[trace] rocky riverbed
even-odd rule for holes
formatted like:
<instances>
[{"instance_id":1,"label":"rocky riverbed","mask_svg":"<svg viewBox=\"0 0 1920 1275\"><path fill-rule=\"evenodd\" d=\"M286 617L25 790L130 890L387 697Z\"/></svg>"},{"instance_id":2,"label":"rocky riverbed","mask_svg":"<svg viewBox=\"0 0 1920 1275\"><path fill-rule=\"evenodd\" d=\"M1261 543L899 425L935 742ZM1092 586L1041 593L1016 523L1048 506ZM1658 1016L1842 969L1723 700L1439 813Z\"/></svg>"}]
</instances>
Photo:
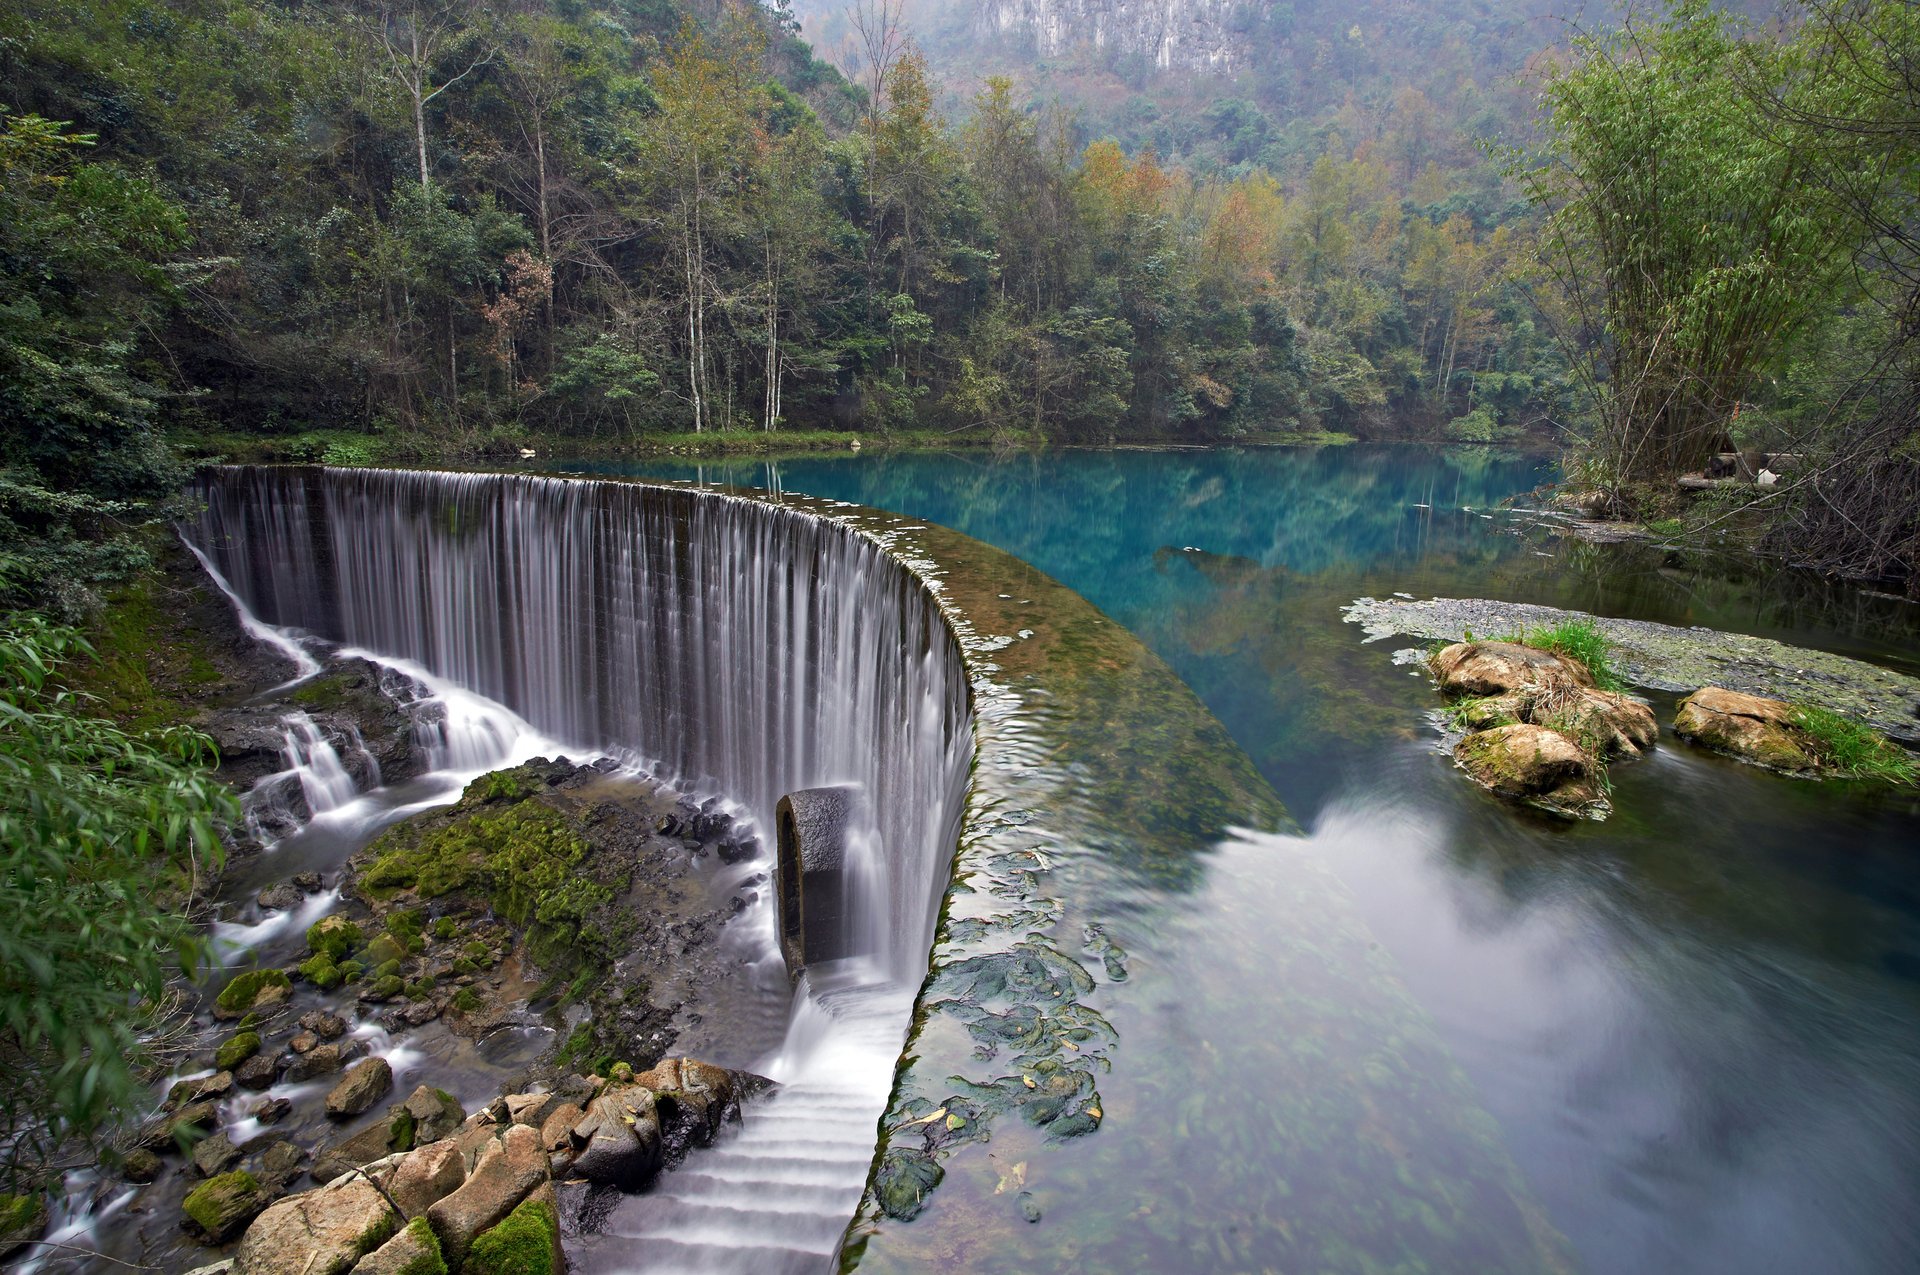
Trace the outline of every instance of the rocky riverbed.
<instances>
[{"instance_id":1,"label":"rocky riverbed","mask_svg":"<svg viewBox=\"0 0 1920 1275\"><path fill-rule=\"evenodd\" d=\"M246 825L229 830L230 858L208 911L220 963L184 992L189 1013L167 1040L152 1113L134 1122L101 1164L69 1174L66 1194L20 1232L69 1246L37 1249L42 1270L89 1269L88 1250L155 1269L185 1271L219 1261L239 1270L519 1270L469 1256L486 1230L507 1227L516 1244L592 1229L591 1191L635 1189L714 1136L766 1082L739 1069L778 1045L787 985L754 962L763 947L731 924L764 892L764 851L717 797L696 798L614 758L539 757L459 782L449 770L446 705L417 675L361 657L248 631L224 597L183 554L173 565L169 606L145 608L113 672L219 742L223 775L245 796ZM334 1237L317 1267L279 1259L322 1233Z\"/></svg>"}]
</instances>

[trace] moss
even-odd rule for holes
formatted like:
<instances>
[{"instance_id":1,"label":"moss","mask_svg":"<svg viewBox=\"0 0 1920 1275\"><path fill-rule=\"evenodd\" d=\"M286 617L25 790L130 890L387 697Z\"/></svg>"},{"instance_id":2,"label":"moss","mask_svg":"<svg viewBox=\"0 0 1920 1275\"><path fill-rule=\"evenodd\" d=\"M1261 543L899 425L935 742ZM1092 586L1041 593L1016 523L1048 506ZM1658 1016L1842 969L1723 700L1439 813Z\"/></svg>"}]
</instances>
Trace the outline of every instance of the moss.
<instances>
[{"instance_id":1,"label":"moss","mask_svg":"<svg viewBox=\"0 0 1920 1275\"><path fill-rule=\"evenodd\" d=\"M467 959L477 962L488 962L492 950L488 944L477 939L469 942L463 949L463 956Z\"/></svg>"},{"instance_id":2,"label":"moss","mask_svg":"<svg viewBox=\"0 0 1920 1275\"><path fill-rule=\"evenodd\" d=\"M1826 709L1806 704L1795 704L1790 718L1804 745L1826 772L1840 778L1873 780L1910 786L1920 783L1920 766L1912 755L1870 727Z\"/></svg>"},{"instance_id":3,"label":"moss","mask_svg":"<svg viewBox=\"0 0 1920 1275\"><path fill-rule=\"evenodd\" d=\"M252 1031L244 1031L234 1036L219 1047L215 1054L214 1064L217 1070L230 1071L260 1051L262 1042L259 1035Z\"/></svg>"},{"instance_id":4,"label":"moss","mask_svg":"<svg viewBox=\"0 0 1920 1275\"><path fill-rule=\"evenodd\" d=\"M618 1083L628 1083L632 1081L634 1074L633 1069L629 1063L622 1061L614 1063L609 1071L609 1078Z\"/></svg>"},{"instance_id":5,"label":"moss","mask_svg":"<svg viewBox=\"0 0 1920 1275\"><path fill-rule=\"evenodd\" d=\"M321 953L311 957L297 967L300 976L322 990L330 990L340 984L344 980L339 968L329 954Z\"/></svg>"},{"instance_id":6,"label":"moss","mask_svg":"<svg viewBox=\"0 0 1920 1275\"><path fill-rule=\"evenodd\" d=\"M390 999L400 994L404 988L404 982L396 975L387 975L377 979L370 990L373 995L385 999Z\"/></svg>"},{"instance_id":7,"label":"moss","mask_svg":"<svg viewBox=\"0 0 1920 1275\"><path fill-rule=\"evenodd\" d=\"M309 950L316 955L325 955L336 963L345 958L350 951L362 941L362 932L359 926L347 918L338 914L322 918L308 929L306 937Z\"/></svg>"},{"instance_id":8,"label":"moss","mask_svg":"<svg viewBox=\"0 0 1920 1275\"><path fill-rule=\"evenodd\" d=\"M388 1145L394 1152L405 1152L413 1149L417 1130L417 1123L413 1115L402 1105L389 1123L388 1134Z\"/></svg>"},{"instance_id":9,"label":"moss","mask_svg":"<svg viewBox=\"0 0 1920 1275\"><path fill-rule=\"evenodd\" d=\"M479 995L470 987L463 987L456 992L451 1001L453 1007L463 1013L472 1013L481 1007L482 1001Z\"/></svg>"},{"instance_id":10,"label":"moss","mask_svg":"<svg viewBox=\"0 0 1920 1275\"><path fill-rule=\"evenodd\" d=\"M386 928L388 933L404 946L408 938L420 934L425 926L425 912L418 909L397 908L386 916Z\"/></svg>"},{"instance_id":11,"label":"moss","mask_svg":"<svg viewBox=\"0 0 1920 1275\"><path fill-rule=\"evenodd\" d=\"M465 796L476 797L482 802L507 801L519 801L530 795L532 790L524 775L513 770L491 772L474 781L469 787Z\"/></svg>"},{"instance_id":12,"label":"moss","mask_svg":"<svg viewBox=\"0 0 1920 1275\"><path fill-rule=\"evenodd\" d=\"M278 969L267 968L244 972L231 979L216 999L216 1007L223 1012L238 1016L253 1006L263 992L273 988L291 990L291 984L286 974Z\"/></svg>"},{"instance_id":13,"label":"moss","mask_svg":"<svg viewBox=\"0 0 1920 1275\"><path fill-rule=\"evenodd\" d=\"M338 964L338 970L343 983L352 983L358 981L366 969L361 961L351 960Z\"/></svg>"},{"instance_id":14,"label":"moss","mask_svg":"<svg viewBox=\"0 0 1920 1275\"><path fill-rule=\"evenodd\" d=\"M239 1224L258 1210L264 1199L259 1183L252 1174L244 1170L237 1170L207 1179L186 1196L182 1204L183 1213L208 1237L221 1241L233 1233Z\"/></svg>"},{"instance_id":15,"label":"moss","mask_svg":"<svg viewBox=\"0 0 1920 1275\"><path fill-rule=\"evenodd\" d=\"M371 940L361 958L368 966L377 969L389 962L401 959L406 953L403 945L390 935L382 935Z\"/></svg>"},{"instance_id":16,"label":"moss","mask_svg":"<svg viewBox=\"0 0 1920 1275\"><path fill-rule=\"evenodd\" d=\"M402 964L397 958L382 963L373 969L373 977L377 980L383 980L390 977L396 977L401 973Z\"/></svg>"},{"instance_id":17,"label":"moss","mask_svg":"<svg viewBox=\"0 0 1920 1275\"><path fill-rule=\"evenodd\" d=\"M410 1221L404 1231L415 1252L395 1273L395 1275L447 1275L447 1268L438 1239L425 1217L421 1216Z\"/></svg>"},{"instance_id":18,"label":"moss","mask_svg":"<svg viewBox=\"0 0 1920 1275\"><path fill-rule=\"evenodd\" d=\"M535 1196L521 1203L502 1221L476 1239L462 1268L464 1275L556 1275L564 1269L558 1256L560 1250L557 1219L552 1207L545 1199Z\"/></svg>"},{"instance_id":19,"label":"moss","mask_svg":"<svg viewBox=\"0 0 1920 1275\"><path fill-rule=\"evenodd\" d=\"M450 917L441 917L436 920L431 929L433 937L439 941L447 941L456 937L459 931L457 923Z\"/></svg>"},{"instance_id":20,"label":"moss","mask_svg":"<svg viewBox=\"0 0 1920 1275\"><path fill-rule=\"evenodd\" d=\"M429 975L405 984L404 993L409 999L427 999L435 988L435 979Z\"/></svg>"},{"instance_id":21,"label":"moss","mask_svg":"<svg viewBox=\"0 0 1920 1275\"><path fill-rule=\"evenodd\" d=\"M40 1209L39 1197L28 1194L0 1194L0 1236L8 1235L28 1227L38 1217Z\"/></svg>"}]
</instances>

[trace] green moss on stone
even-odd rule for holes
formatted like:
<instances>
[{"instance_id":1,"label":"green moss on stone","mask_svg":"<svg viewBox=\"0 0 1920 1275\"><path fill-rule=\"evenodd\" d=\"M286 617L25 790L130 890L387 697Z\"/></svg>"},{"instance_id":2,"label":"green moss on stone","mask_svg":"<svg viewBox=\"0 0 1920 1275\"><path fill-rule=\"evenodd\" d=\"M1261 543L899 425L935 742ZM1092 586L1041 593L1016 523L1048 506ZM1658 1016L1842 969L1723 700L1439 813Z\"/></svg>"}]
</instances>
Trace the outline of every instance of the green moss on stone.
<instances>
[{"instance_id":1,"label":"green moss on stone","mask_svg":"<svg viewBox=\"0 0 1920 1275\"><path fill-rule=\"evenodd\" d=\"M414 1218L405 1229L405 1233L417 1251L394 1275L447 1275L447 1268L438 1239L424 1216Z\"/></svg>"},{"instance_id":2,"label":"green moss on stone","mask_svg":"<svg viewBox=\"0 0 1920 1275\"><path fill-rule=\"evenodd\" d=\"M346 917L333 915L321 919L307 930L308 949L316 955L325 955L336 963L345 958L350 951L362 941L362 932L359 926Z\"/></svg>"},{"instance_id":3,"label":"green moss on stone","mask_svg":"<svg viewBox=\"0 0 1920 1275\"><path fill-rule=\"evenodd\" d=\"M454 1008L464 1013L472 1013L481 1007L482 1001L479 995L470 987L463 987L456 992L451 1002Z\"/></svg>"},{"instance_id":4,"label":"green moss on stone","mask_svg":"<svg viewBox=\"0 0 1920 1275\"><path fill-rule=\"evenodd\" d=\"M252 1174L244 1170L234 1170L208 1179L186 1196L182 1204L183 1213L205 1234L217 1242L229 1237L242 1222L258 1211L265 1202L259 1184Z\"/></svg>"},{"instance_id":5,"label":"green moss on stone","mask_svg":"<svg viewBox=\"0 0 1920 1275\"><path fill-rule=\"evenodd\" d=\"M40 1204L38 1197L30 1194L0 1194L0 1236L10 1235L29 1226L38 1215Z\"/></svg>"},{"instance_id":6,"label":"green moss on stone","mask_svg":"<svg viewBox=\"0 0 1920 1275\"><path fill-rule=\"evenodd\" d=\"M455 938L459 932L457 923L450 917L440 917L434 923L431 931L435 940L446 941Z\"/></svg>"},{"instance_id":7,"label":"green moss on stone","mask_svg":"<svg viewBox=\"0 0 1920 1275\"><path fill-rule=\"evenodd\" d=\"M298 966L298 971L302 977L322 990L329 990L337 986L344 980L340 970L331 956L323 952L313 956Z\"/></svg>"},{"instance_id":8,"label":"green moss on stone","mask_svg":"<svg viewBox=\"0 0 1920 1275\"><path fill-rule=\"evenodd\" d=\"M390 935L381 935L372 940L368 945L361 959L369 966L376 969L391 961L396 961L405 956L404 946Z\"/></svg>"},{"instance_id":9,"label":"green moss on stone","mask_svg":"<svg viewBox=\"0 0 1920 1275\"><path fill-rule=\"evenodd\" d=\"M365 971L365 967L360 961L350 960L340 963L337 967L341 977L341 981L347 983L358 981Z\"/></svg>"},{"instance_id":10,"label":"green moss on stone","mask_svg":"<svg viewBox=\"0 0 1920 1275\"><path fill-rule=\"evenodd\" d=\"M403 980L396 975L391 974L377 978L371 989L372 994L378 997L389 999L400 994L404 989Z\"/></svg>"},{"instance_id":11,"label":"green moss on stone","mask_svg":"<svg viewBox=\"0 0 1920 1275\"><path fill-rule=\"evenodd\" d=\"M502 1221L476 1239L462 1268L463 1275L558 1275L563 1268L558 1256L560 1250L557 1219L553 1209L545 1199L536 1196L521 1203Z\"/></svg>"},{"instance_id":12,"label":"green moss on stone","mask_svg":"<svg viewBox=\"0 0 1920 1275\"><path fill-rule=\"evenodd\" d=\"M269 968L250 971L237 975L229 982L216 999L216 1008L233 1016L242 1014L253 1006L263 993L273 988L291 990L291 982L283 971Z\"/></svg>"},{"instance_id":13,"label":"green moss on stone","mask_svg":"<svg viewBox=\"0 0 1920 1275\"><path fill-rule=\"evenodd\" d=\"M262 1041L255 1031L243 1031L222 1044L215 1053L215 1068L221 1071L230 1071L260 1051Z\"/></svg>"}]
</instances>

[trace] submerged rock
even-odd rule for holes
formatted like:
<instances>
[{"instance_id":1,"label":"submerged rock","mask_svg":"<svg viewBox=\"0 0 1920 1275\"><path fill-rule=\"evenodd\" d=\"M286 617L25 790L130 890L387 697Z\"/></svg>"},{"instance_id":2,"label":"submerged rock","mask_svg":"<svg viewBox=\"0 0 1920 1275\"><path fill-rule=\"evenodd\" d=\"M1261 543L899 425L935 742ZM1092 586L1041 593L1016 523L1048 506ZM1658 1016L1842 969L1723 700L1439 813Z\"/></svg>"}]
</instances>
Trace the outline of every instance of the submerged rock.
<instances>
[{"instance_id":1,"label":"submerged rock","mask_svg":"<svg viewBox=\"0 0 1920 1275\"><path fill-rule=\"evenodd\" d=\"M1562 817L1577 819L1603 819L1610 811L1596 760L1565 735L1544 727L1523 723L1513 723L1468 735L1455 746L1455 760L1468 775L1490 791Z\"/></svg>"},{"instance_id":2,"label":"submerged rock","mask_svg":"<svg viewBox=\"0 0 1920 1275\"><path fill-rule=\"evenodd\" d=\"M1805 746L1793 720L1793 706L1783 701L1709 686L1682 700L1673 723L1676 735L1750 763L1790 773L1812 773L1818 769L1818 761Z\"/></svg>"}]
</instances>

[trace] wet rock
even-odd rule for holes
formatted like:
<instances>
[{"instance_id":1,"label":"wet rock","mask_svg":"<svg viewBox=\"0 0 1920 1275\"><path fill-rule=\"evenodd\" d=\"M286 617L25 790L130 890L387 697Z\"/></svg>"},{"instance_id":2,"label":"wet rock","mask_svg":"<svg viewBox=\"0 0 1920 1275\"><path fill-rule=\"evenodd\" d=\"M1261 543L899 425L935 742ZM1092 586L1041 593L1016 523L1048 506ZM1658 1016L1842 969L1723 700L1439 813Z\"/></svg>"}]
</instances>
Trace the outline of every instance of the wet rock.
<instances>
[{"instance_id":1,"label":"wet rock","mask_svg":"<svg viewBox=\"0 0 1920 1275\"><path fill-rule=\"evenodd\" d=\"M1577 700L1564 711L1564 727L1554 723L1538 723L1557 726L1602 759L1634 757L1653 747L1658 740L1659 728L1651 708L1646 704L1627 695L1584 687Z\"/></svg>"},{"instance_id":2,"label":"wet rock","mask_svg":"<svg viewBox=\"0 0 1920 1275\"><path fill-rule=\"evenodd\" d=\"M164 1153L179 1149L182 1144L196 1141L218 1125L218 1111L213 1101L191 1103L168 1116L148 1123L135 1138L136 1147Z\"/></svg>"},{"instance_id":3,"label":"wet rock","mask_svg":"<svg viewBox=\"0 0 1920 1275\"><path fill-rule=\"evenodd\" d=\"M219 1099L229 1094L234 1085L234 1076L229 1072L223 1070L208 1076L187 1079L174 1083L161 1109L171 1112L185 1106Z\"/></svg>"},{"instance_id":4,"label":"wet rock","mask_svg":"<svg viewBox=\"0 0 1920 1275\"><path fill-rule=\"evenodd\" d=\"M358 1043L349 1041L319 1045L304 1054L295 1056L287 1067L285 1074L288 1081L297 1083L340 1071L343 1066L358 1054Z\"/></svg>"},{"instance_id":5,"label":"wet rock","mask_svg":"<svg viewBox=\"0 0 1920 1275\"><path fill-rule=\"evenodd\" d=\"M543 1093L522 1093L505 1096L502 1101L505 1107L506 1123L531 1126L538 1129L543 1122L543 1114L553 1101L551 1095Z\"/></svg>"},{"instance_id":6,"label":"wet rock","mask_svg":"<svg viewBox=\"0 0 1920 1275\"><path fill-rule=\"evenodd\" d=\"M291 883L310 895L319 893L323 888L322 876L317 872L306 872L297 874L290 878Z\"/></svg>"},{"instance_id":7,"label":"wet rock","mask_svg":"<svg viewBox=\"0 0 1920 1275\"><path fill-rule=\"evenodd\" d=\"M146 1149L137 1148L126 1154L121 1167L124 1180L137 1184L147 1184L155 1180L164 1169L164 1163L156 1153Z\"/></svg>"},{"instance_id":8,"label":"wet rock","mask_svg":"<svg viewBox=\"0 0 1920 1275\"><path fill-rule=\"evenodd\" d=\"M438 1240L424 1218L416 1217L403 1229L352 1267L351 1275L444 1275L446 1268Z\"/></svg>"},{"instance_id":9,"label":"wet rock","mask_svg":"<svg viewBox=\"0 0 1920 1275\"><path fill-rule=\"evenodd\" d=\"M546 1116L541 1126L541 1139L543 1147L550 1155L571 1154L571 1134L573 1127L579 1123L585 1115L585 1111L578 1103L564 1102Z\"/></svg>"},{"instance_id":10,"label":"wet rock","mask_svg":"<svg viewBox=\"0 0 1920 1275\"><path fill-rule=\"evenodd\" d=\"M663 1147L653 1091L643 1086L626 1083L609 1087L587 1104L583 1118L571 1129L569 1141L574 1154L565 1171L569 1174L599 1184L635 1191L655 1177L663 1162Z\"/></svg>"},{"instance_id":11,"label":"wet rock","mask_svg":"<svg viewBox=\"0 0 1920 1275\"><path fill-rule=\"evenodd\" d=\"M943 1168L932 1155L920 1150L893 1148L886 1152L875 1175L874 1190L881 1208L886 1215L899 1221L910 1221L921 1211L926 1195L936 1187L944 1176Z\"/></svg>"},{"instance_id":12,"label":"wet rock","mask_svg":"<svg viewBox=\"0 0 1920 1275\"><path fill-rule=\"evenodd\" d=\"M287 911L298 907L305 899L307 893L291 882L285 882L264 889L257 896L257 903L261 908L272 911Z\"/></svg>"},{"instance_id":13,"label":"wet rock","mask_svg":"<svg viewBox=\"0 0 1920 1275\"><path fill-rule=\"evenodd\" d=\"M354 1176L287 1198L267 1209L248 1228L234 1256L234 1275L344 1275L364 1256L381 1246L398 1227L399 1221L373 1184Z\"/></svg>"},{"instance_id":14,"label":"wet rock","mask_svg":"<svg viewBox=\"0 0 1920 1275\"><path fill-rule=\"evenodd\" d=\"M234 1073L234 1081L242 1088L254 1091L266 1090L273 1084L279 1073L280 1061L278 1057L265 1054L256 1054L239 1066Z\"/></svg>"},{"instance_id":15,"label":"wet rock","mask_svg":"<svg viewBox=\"0 0 1920 1275\"><path fill-rule=\"evenodd\" d=\"M292 1106L291 1101L284 1097L272 1097L263 1100L255 1105L250 1113L254 1119L265 1125L275 1124L291 1112Z\"/></svg>"},{"instance_id":16,"label":"wet rock","mask_svg":"<svg viewBox=\"0 0 1920 1275\"><path fill-rule=\"evenodd\" d=\"M431 1206L427 1213L451 1267L459 1269L475 1239L508 1216L531 1193L549 1180L549 1166L536 1131L526 1126L508 1126L497 1141L483 1153L464 1183L454 1192Z\"/></svg>"},{"instance_id":17,"label":"wet rock","mask_svg":"<svg viewBox=\"0 0 1920 1275\"><path fill-rule=\"evenodd\" d=\"M343 1018L336 1014L323 1010L314 1010L304 1014L298 1020L298 1026L306 1032L310 1032L322 1039L328 1041L335 1040L346 1032L347 1024Z\"/></svg>"},{"instance_id":18,"label":"wet rock","mask_svg":"<svg viewBox=\"0 0 1920 1275\"><path fill-rule=\"evenodd\" d=\"M1676 734L1693 742L1753 764L1791 773L1808 773L1818 768L1816 758L1804 747L1792 721L1792 706L1784 701L1713 687L1704 687L1681 702L1673 725Z\"/></svg>"},{"instance_id":19,"label":"wet rock","mask_svg":"<svg viewBox=\"0 0 1920 1275\"><path fill-rule=\"evenodd\" d=\"M257 1174L263 1185L276 1194L282 1194L298 1176L307 1156L306 1150L284 1138L273 1137L251 1141L243 1150L258 1160Z\"/></svg>"},{"instance_id":20,"label":"wet rock","mask_svg":"<svg viewBox=\"0 0 1920 1275\"><path fill-rule=\"evenodd\" d=\"M243 1031L226 1041L216 1050L214 1065L223 1072L230 1072L260 1051L262 1038L254 1031Z\"/></svg>"},{"instance_id":21,"label":"wet rock","mask_svg":"<svg viewBox=\"0 0 1920 1275\"><path fill-rule=\"evenodd\" d=\"M242 1170L226 1173L209 1179L187 1195L181 1205L187 1229L208 1244L222 1244L233 1238L271 1203L272 1195L249 1173Z\"/></svg>"},{"instance_id":22,"label":"wet rock","mask_svg":"<svg viewBox=\"0 0 1920 1275\"><path fill-rule=\"evenodd\" d=\"M1431 666L1443 693L1449 698L1476 698L1491 697L1562 681L1589 688L1594 683L1584 666L1553 653L1511 642L1477 641L1450 644L1432 657Z\"/></svg>"},{"instance_id":23,"label":"wet rock","mask_svg":"<svg viewBox=\"0 0 1920 1275\"><path fill-rule=\"evenodd\" d=\"M213 1178L233 1167L240 1158L241 1153L224 1132L215 1132L193 1146L191 1158L196 1170L204 1177Z\"/></svg>"},{"instance_id":24,"label":"wet rock","mask_svg":"<svg viewBox=\"0 0 1920 1275\"><path fill-rule=\"evenodd\" d=\"M391 1090L393 1083L392 1069L386 1060L376 1057L357 1063L325 1097L325 1112L331 1118L346 1118L362 1114Z\"/></svg>"},{"instance_id":25,"label":"wet rock","mask_svg":"<svg viewBox=\"0 0 1920 1275\"><path fill-rule=\"evenodd\" d=\"M438 1005L429 1000L417 1000L410 1003L400 1015L407 1026L419 1027L440 1017L441 1011Z\"/></svg>"},{"instance_id":26,"label":"wet rock","mask_svg":"<svg viewBox=\"0 0 1920 1275\"><path fill-rule=\"evenodd\" d=\"M466 1119L466 1113L456 1098L445 1091L422 1084L415 1089L399 1107L412 1122L413 1142L416 1146L436 1142L453 1134Z\"/></svg>"},{"instance_id":27,"label":"wet rock","mask_svg":"<svg viewBox=\"0 0 1920 1275\"><path fill-rule=\"evenodd\" d=\"M294 1054L306 1054L319 1045L321 1041L317 1034L310 1032L302 1031L294 1035L288 1042L288 1047Z\"/></svg>"},{"instance_id":28,"label":"wet rock","mask_svg":"<svg viewBox=\"0 0 1920 1275\"><path fill-rule=\"evenodd\" d=\"M1610 810L1600 782L1598 765L1593 757L1564 735L1537 725L1514 723L1469 735L1455 746L1455 759L1465 772L1489 791L1562 817L1581 819L1603 819Z\"/></svg>"},{"instance_id":29,"label":"wet rock","mask_svg":"<svg viewBox=\"0 0 1920 1275\"><path fill-rule=\"evenodd\" d=\"M742 1099L772 1087L773 1082L750 1073L736 1072L691 1059L667 1059L634 1078L634 1083L653 1091L663 1156L667 1164L677 1164L690 1149L709 1146L724 1124L740 1122Z\"/></svg>"}]
</instances>

